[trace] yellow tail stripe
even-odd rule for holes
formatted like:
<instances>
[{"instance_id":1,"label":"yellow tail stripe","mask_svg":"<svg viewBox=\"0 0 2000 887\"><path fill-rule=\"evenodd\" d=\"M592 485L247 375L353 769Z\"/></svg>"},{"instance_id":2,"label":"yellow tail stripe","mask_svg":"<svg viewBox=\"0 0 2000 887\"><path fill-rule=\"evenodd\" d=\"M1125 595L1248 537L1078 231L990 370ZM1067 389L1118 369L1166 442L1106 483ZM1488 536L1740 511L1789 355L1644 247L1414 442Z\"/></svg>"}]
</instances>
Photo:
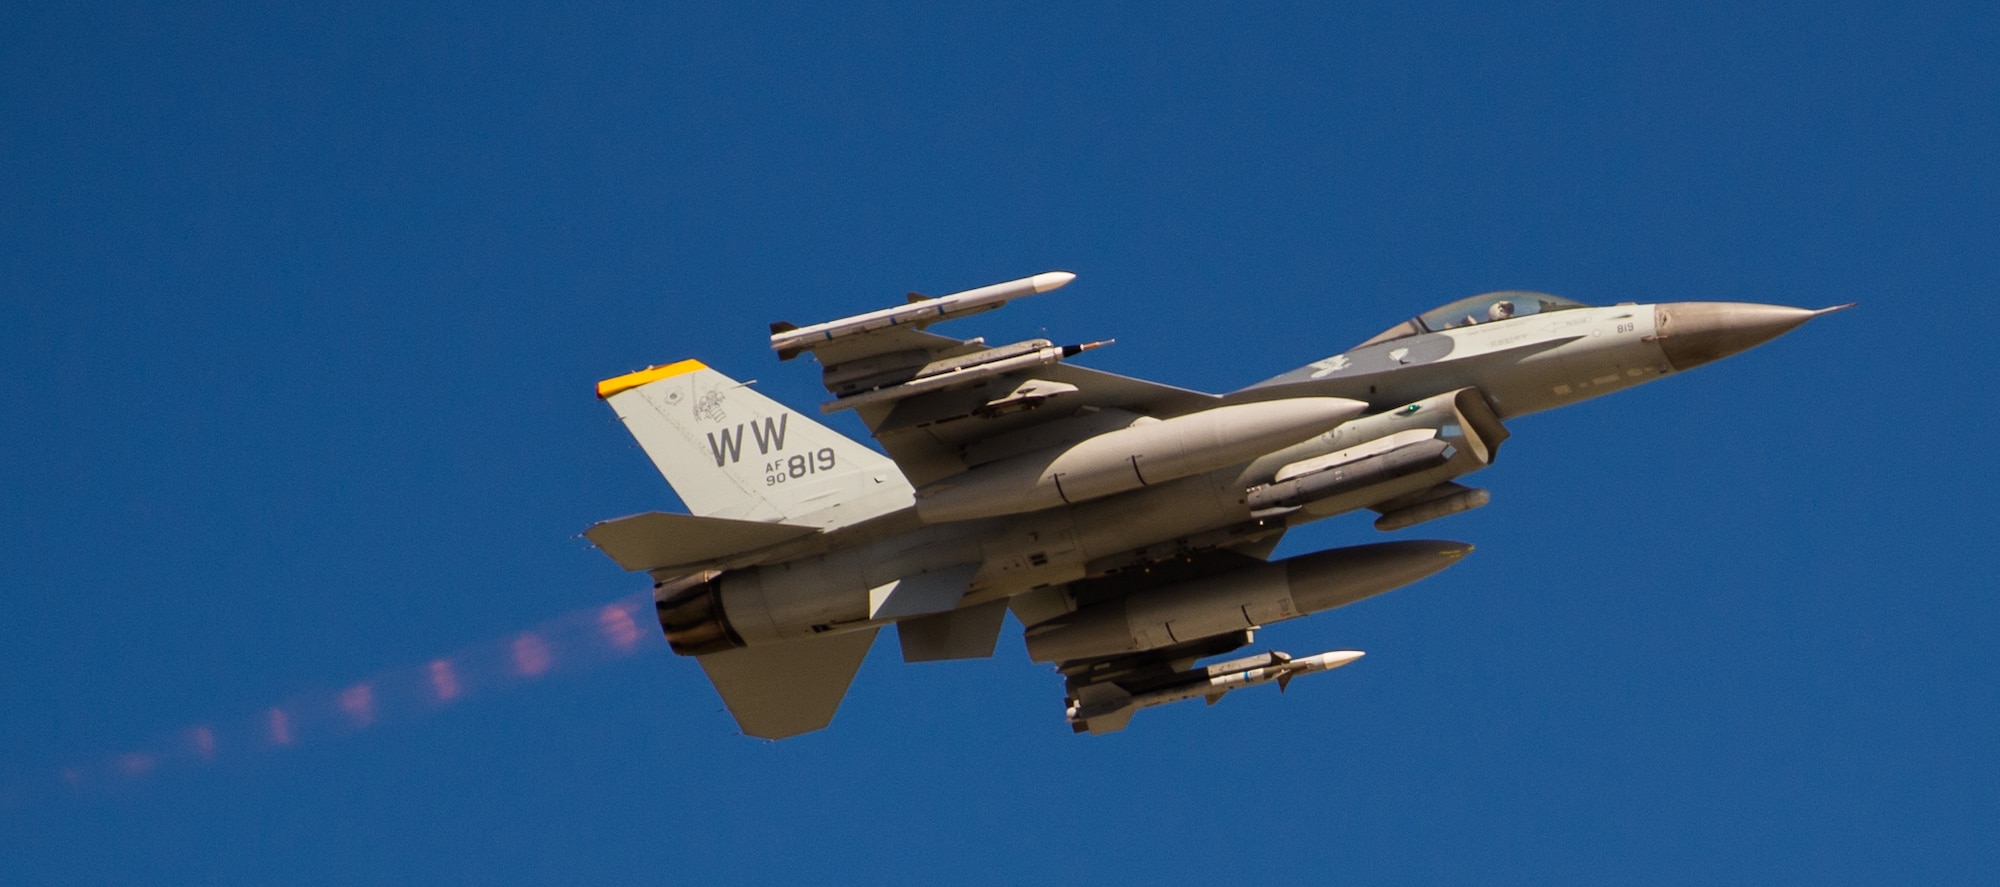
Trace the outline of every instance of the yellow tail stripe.
<instances>
[{"instance_id":1,"label":"yellow tail stripe","mask_svg":"<svg viewBox=\"0 0 2000 887\"><path fill-rule=\"evenodd\" d=\"M706 365L695 359L687 359L664 366L650 367L644 370L601 381L597 385L597 395L599 399L607 398L617 393L662 379L706 369Z\"/></svg>"}]
</instances>

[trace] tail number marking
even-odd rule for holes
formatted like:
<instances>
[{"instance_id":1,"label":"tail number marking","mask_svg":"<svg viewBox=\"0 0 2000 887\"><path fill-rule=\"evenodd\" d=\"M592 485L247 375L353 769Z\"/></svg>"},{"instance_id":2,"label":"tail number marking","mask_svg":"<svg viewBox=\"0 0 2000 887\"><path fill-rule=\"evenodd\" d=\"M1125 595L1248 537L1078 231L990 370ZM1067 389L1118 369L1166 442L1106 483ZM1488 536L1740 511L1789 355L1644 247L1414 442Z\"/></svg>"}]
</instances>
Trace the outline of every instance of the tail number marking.
<instances>
[{"instance_id":1,"label":"tail number marking","mask_svg":"<svg viewBox=\"0 0 2000 887\"><path fill-rule=\"evenodd\" d=\"M744 450L746 424L750 432L750 440L756 447L760 455L767 456L777 453L781 457L764 461L763 470L767 486L775 486L790 480L832 470L838 461L835 452L831 447L822 447L807 453L784 456L789 412L774 419L769 417L738 424L733 428L705 434L718 469L740 463Z\"/></svg>"},{"instance_id":2,"label":"tail number marking","mask_svg":"<svg viewBox=\"0 0 2000 887\"><path fill-rule=\"evenodd\" d=\"M738 463L742 457L745 423L738 423L734 428L706 434L717 467ZM759 422L754 420L748 424L760 456L784 449L789 412L774 419L766 417Z\"/></svg>"},{"instance_id":3,"label":"tail number marking","mask_svg":"<svg viewBox=\"0 0 2000 887\"><path fill-rule=\"evenodd\" d=\"M780 485L791 479L796 479L833 469L836 463L835 451L831 448L821 448L809 454L797 454L782 460L767 461L764 466L766 486Z\"/></svg>"}]
</instances>

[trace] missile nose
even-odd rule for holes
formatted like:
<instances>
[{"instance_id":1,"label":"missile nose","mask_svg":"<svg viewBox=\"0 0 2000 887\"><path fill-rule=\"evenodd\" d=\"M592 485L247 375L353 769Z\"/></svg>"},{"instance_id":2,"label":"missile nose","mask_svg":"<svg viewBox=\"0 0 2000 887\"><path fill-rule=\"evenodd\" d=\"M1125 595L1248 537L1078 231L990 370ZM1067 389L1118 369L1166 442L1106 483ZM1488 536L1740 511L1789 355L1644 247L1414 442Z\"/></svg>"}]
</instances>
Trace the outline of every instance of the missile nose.
<instances>
[{"instance_id":1,"label":"missile nose","mask_svg":"<svg viewBox=\"0 0 2000 887\"><path fill-rule=\"evenodd\" d=\"M1817 310L1753 303L1717 302L1679 302L1656 305L1656 336L1669 362L1677 372L1740 353L1784 334L1815 317L1853 307L1853 303Z\"/></svg>"},{"instance_id":2,"label":"missile nose","mask_svg":"<svg viewBox=\"0 0 2000 887\"><path fill-rule=\"evenodd\" d=\"M1327 669L1335 668L1349 664L1361 658L1366 654L1362 651L1345 650L1341 651L1330 651L1314 657L1320 666Z\"/></svg>"},{"instance_id":3,"label":"missile nose","mask_svg":"<svg viewBox=\"0 0 2000 887\"><path fill-rule=\"evenodd\" d=\"M1030 278L1032 288L1036 294L1045 293L1063 286L1074 280L1076 276L1074 273L1065 271L1052 271L1035 275Z\"/></svg>"}]
</instances>

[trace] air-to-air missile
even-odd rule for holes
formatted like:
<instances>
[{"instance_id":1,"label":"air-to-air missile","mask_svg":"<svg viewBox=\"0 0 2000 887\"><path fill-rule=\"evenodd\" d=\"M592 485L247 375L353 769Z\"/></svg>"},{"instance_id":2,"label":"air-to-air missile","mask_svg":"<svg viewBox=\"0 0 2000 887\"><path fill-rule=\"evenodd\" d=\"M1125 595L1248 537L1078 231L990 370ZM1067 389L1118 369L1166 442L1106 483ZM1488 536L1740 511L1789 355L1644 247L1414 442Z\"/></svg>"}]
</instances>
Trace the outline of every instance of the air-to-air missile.
<instances>
[{"instance_id":1,"label":"air-to-air missile","mask_svg":"<svg viewBox=\"0 0 2000 887\"><path fill-rule=\"evenodd\" d=\"M897 326L923 327L944 320L967 316L999 308L1009 300L1049 292L1075 280L1073 272L1051 271L1024 278L931 298L912 293L908 304L830 321L801 328L782 322L771 324L771 348L783 359L788 359L823 342Z\"/></svg>"},{"instance_id":2,"label":"air-to-air missile","mask_svg":"<svg viewBox=\"0 0 2000 887\"><path fill-rule=\"evenodd\" d=\"M624 568L652 573L660 622L674 651L697 657L746 734L777 739L826 725L880 628L894 624L906 662L990 657L1009 611L1024 625L1027 654L1063 674L1071 724L1087 733L1117 730L1137 709L1338 666L1361 654L1348 652L1293 659L1275 653L1200 666L1249 645L1264 626L1339 607L1417 581L1459 561L1472 546L1452 541L1393 541L1269 559L1289 528L1365 509L1389 532L1488 504L1489 492L1458 483L1493 463L1514 418L1618 391L1741 352L1831 311L1718 301L1591 307L1547 294L1512 291L1470 297L1406 320L1348 350L1221 396L1081 368L1068 360L1105 342L1059 346L1044 337L995 347L926 332L925 327L1065 286L1075 275L1051 272L804 327L772 323L770 346L782 360L812 352L831 397L822 412L852 411L887 453L876 452L691 359L602 381L598 388L693 514L645 514L596 524L585 534Z\"/></svg>"},{"instance_id":3,"label":"air-to-air missile","mask_svg":"<svg viewBox=\"0 0 2000 887\"><path fill-rule=\"evenodd\" d=\"M1306 657L1293 657L1277 650L1262 654L1235 659L1174 673L1165 686L1136 693L1128 692L1116 683L1097 683L1084 686L1085 698L1070 698L1066 713L1074 732L1108 733L1123 729L1136 710L1201 697L1211 706L1231 691L1276 681L1282 693L1294 677L1344 666L1366 655L1360 651L1330 651Z\"/></svg>"},{"instance_id":4,"label":"air-to-air missile","mask_svg":"<svg viewBox=\"0 0 2000 887\"><path fill-rule=\"evenodd\" d=\"M822 404L822 414L886 403L936 391L969 385L984 379L1051 365L1086 351L1112 344L1109 340L1057 347L1047 339L1035 339L1011 345L981 350L972 354L932 361L914 368L895 364L879 371L872 366L854 367L842 365L842 374L829 374L824 380L837 399Z\"/></svg>"}]
</instances>

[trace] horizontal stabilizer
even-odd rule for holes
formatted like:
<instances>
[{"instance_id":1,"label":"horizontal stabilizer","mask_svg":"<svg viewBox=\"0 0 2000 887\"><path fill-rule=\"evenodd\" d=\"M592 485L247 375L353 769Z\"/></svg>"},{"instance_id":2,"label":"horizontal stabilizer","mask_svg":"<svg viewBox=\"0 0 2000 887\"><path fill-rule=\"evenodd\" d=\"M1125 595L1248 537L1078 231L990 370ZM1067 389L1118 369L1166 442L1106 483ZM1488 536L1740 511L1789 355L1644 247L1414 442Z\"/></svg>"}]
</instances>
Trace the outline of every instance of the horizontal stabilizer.
<instances>
[{"instance_id":1,"label":"horizontal stabilizer","mask_svg":"<svg viewBox=\"0 0 2000 887\"><path fill-rule=\"evenodd\" d=\"M816 527L668 513L652 512L597 523L582 534L626 570L635 571L704 565L819 532Z\"/></svg>"},{"instance_id":2,"label":"horizontal stabilizer","mask_svg":"<svg viewBox=\"0 0 2000 887\"><path fill-rule=\"evenodd\" d=\"M829 724L860 667L879 629L824 635L767 646L737 648L696 657L744 733L758 738L779 739L820 729Z\"/></svg>"}]
</instances>

